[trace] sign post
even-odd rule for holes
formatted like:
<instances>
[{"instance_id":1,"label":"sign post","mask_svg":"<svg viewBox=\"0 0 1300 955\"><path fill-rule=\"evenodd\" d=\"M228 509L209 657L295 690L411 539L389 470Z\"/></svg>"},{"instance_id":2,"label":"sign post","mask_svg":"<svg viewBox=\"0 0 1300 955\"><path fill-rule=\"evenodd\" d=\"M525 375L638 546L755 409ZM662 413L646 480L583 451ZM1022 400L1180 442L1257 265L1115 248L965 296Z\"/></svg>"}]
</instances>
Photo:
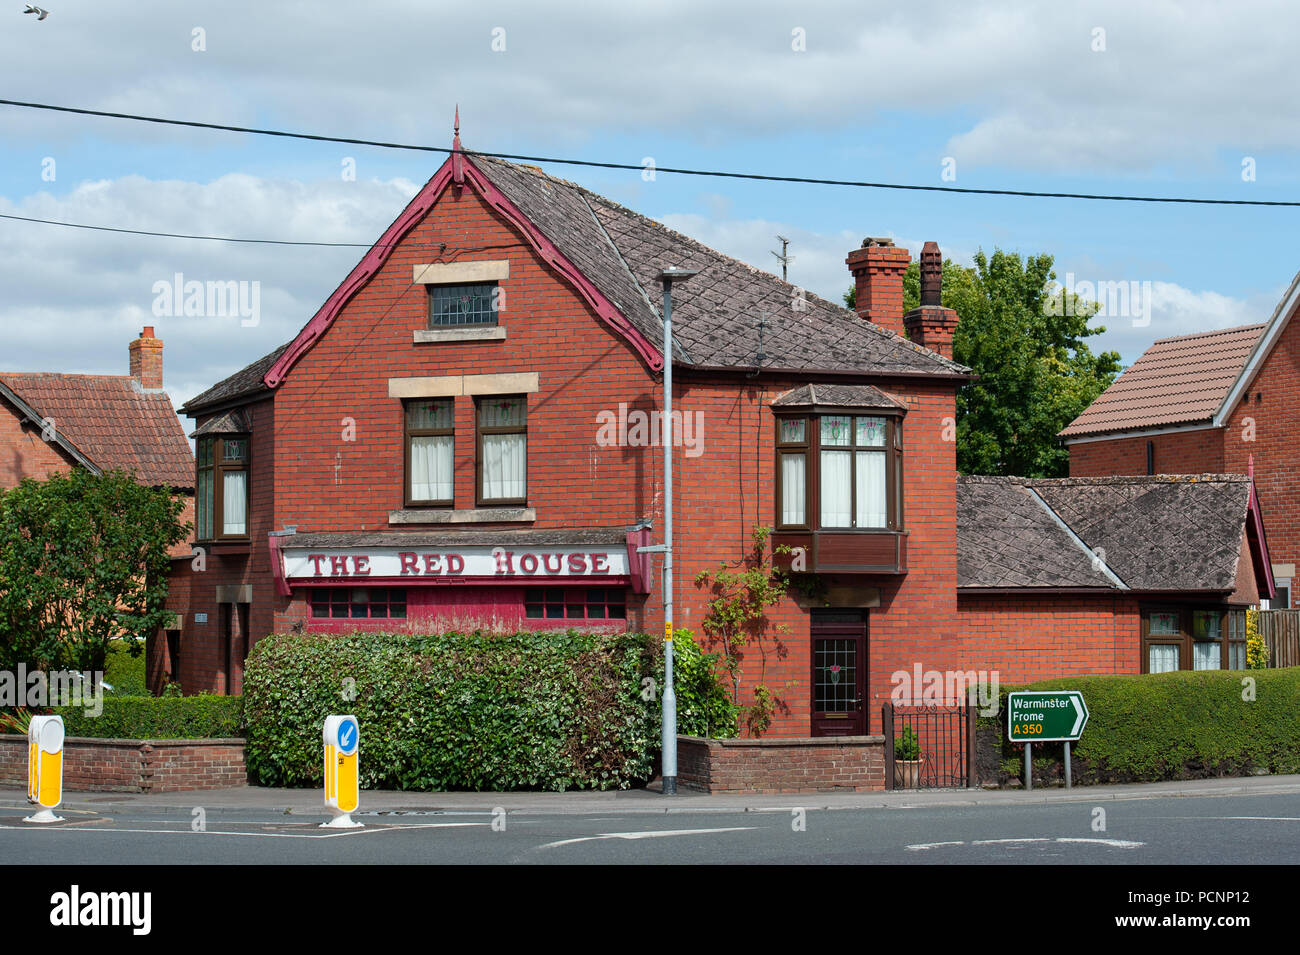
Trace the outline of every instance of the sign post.
<instances>
[{"instance_id":1,"label":"sign post","mask_svg":"<svg viewBox=\"0 0 1300 955\"><path fill-rule=\"evenodd\" d=\"M29 758L28 801L42 808L33 815L24 818L24 822L35 823L50 823L63 821L62 817L54 816L53 809L60 805L62 800L62 770L65 730L62 716L33 716L28 729Z\"/></svg>"},{"instance_id":2,"label":"sign post","mask_svg":"<svg viewBox=\"0 0 1300 955\"><path fill-rule=\"evenodd\" d=\"M321 828L360 828L363 824L352 820L350 814L357 809L359 801L359 725L355 715L331 715L326 717L322 733L324 746L324 786L325 804L333 816L330 822L321 824Z\"/></svg>"},{"instance_id":3,"label":"sign post","mask_svg":"<svg viewBox=\"0 0 1300 955\"><path fill-rule=\"evenodd\" d=\"M1008 737L1011 742L1025 744L1025 789L1032 789L1032 744L1038 742L1063 742L1065 746L1065 786L1071 788L1070 744L1079 738L1088 720L1089 714L1080 690L1011 692L1008 696Z\"/></svg>"}]
</instances>

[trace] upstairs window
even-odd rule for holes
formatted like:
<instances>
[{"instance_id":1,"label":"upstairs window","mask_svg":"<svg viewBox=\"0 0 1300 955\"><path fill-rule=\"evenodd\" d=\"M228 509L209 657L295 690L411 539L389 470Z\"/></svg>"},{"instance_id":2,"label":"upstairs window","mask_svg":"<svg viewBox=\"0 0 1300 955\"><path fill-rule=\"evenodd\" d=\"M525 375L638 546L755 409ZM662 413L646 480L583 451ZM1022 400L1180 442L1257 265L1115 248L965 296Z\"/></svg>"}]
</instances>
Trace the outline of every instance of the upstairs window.
<instances>
[{"instance_id":1,"label":"upstairs window","mask_svg":"<svg viewBox=\"0 0 1300 955\"><path fill-rule=\"evenodd\" d=\"M477 495L479 506L527 505L527 400L525 396L495 397L479 398L477 405Z\"/></svg>"},{"instance_id":2,"label":"upstairs window","mask_svg":"<svg viewBox=\"0 0 1300 955\"><path fill-rule=\"evenodd\" d=\"M497 325L497 282L429 286L430 312L430 329L492 326Z\"/></svg>"},{"instance_id":3,"label":"upstairs window","mask_svg":"<svg viewBox=\"0 0 1300 955\"><path fill-rule=\"evenodd\" d=\"M895 415L825 414L803 417L781 417L777 419L777 526L781 529L832 530L898 530L902 528L902 419Z\"/></svg>"},{"instance_id":4,"label":"upstairs window","mask_svg":"<svg viewBox=\"0 0 1300 955\"><path fill-rule=\"evenodd\" d=\"M196 540L244 539L248 537L248 495L249 441L247 435L202 437L197 441L196 510Z\"/></svg>"},{"instance_id":5,"label":"upstairs window","mask_svg":"<svg viewBox=\"0 0 1300 955\"><path fill-rule=\"evenodd\" d=\"M454 497L454 408L452 399L410 400L404 406L405 425L406 505L452 506Z\"/></svg>"}]
</instances>

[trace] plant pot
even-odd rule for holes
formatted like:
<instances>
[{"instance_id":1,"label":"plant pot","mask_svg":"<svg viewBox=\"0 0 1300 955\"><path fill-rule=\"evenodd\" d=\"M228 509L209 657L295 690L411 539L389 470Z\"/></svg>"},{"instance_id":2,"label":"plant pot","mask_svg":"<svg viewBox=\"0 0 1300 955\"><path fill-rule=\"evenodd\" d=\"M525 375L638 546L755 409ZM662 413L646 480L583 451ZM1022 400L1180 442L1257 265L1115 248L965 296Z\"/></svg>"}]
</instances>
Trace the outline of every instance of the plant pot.
<instances>
[{"instance_id":1,"label":"plant pot","mask_svg":"<svg viewBox=\"0 0 1300 955\"><path fill-rule=\"evenodd\" d=\"M919 788L920 770L923 760L919 759L913 760L895 759L895 789L914 789Z\"/></svg>"}]
</instances>

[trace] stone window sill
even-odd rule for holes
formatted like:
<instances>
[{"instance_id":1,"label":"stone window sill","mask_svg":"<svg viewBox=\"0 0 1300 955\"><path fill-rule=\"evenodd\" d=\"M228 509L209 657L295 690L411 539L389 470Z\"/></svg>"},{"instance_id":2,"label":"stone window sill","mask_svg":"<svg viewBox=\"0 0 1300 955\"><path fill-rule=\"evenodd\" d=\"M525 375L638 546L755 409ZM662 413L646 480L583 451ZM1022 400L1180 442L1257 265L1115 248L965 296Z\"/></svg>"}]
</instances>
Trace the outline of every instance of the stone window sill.
<instances>
[{"instance_id":1,"label":"stone window sill","mask_svg":"<svg viewBox=\"0 0 1300 955\"><path fill-rule=\"evenodd\" d=\"M532 522L536 520L535 508L504 507L499 508L445 509L406 509L390 512L388 524L450 524L512 522Z\"/></svg>"},{"instance_id":2,"label":"stone window sill","mask_svg":"<svg viewBox=\"0 0 1300 955\"><path fill-rule=\"evenodd\" d=\"M419 329L414 331L413 340L415 344L475 341L501 341L506 339L506 329L502 326L471 328Z\"/></svg>"}]
</instances>

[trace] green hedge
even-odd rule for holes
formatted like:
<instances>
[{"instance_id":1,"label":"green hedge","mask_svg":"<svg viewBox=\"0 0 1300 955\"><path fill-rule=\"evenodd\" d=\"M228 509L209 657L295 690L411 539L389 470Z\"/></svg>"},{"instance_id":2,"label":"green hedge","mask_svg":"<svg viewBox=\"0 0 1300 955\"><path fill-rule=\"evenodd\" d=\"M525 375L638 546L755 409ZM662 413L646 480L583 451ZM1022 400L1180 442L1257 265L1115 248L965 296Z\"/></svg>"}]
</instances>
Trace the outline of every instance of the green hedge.
<instances>
[{"instance_id":1,"label":"green hedge","mask_svg":"<svg viewBox=\"0 0 1300 955\"><path fill-rule=\"evenodd\" d=\"M1089 721L1080 740L1072 746L1073 779L1078 783L1159 781L1242 775L1254 772L1300 773L1300 667L1245 671L1182 671L1164 674L1087 676L1055 679L1000 691L1000 716L980 719L986 740L997 734L996 754L1000 781L1022 775L1023 747L1006 740L1006 693L1016 690L1072 689L1081 691L1089 711ZM1043 769L1046 781L1059 776L1063 747L1059 742L1035 745L1035 779ZM1255 680L1253 700L1243 699L1245 680Z\"/></svg>"},{"instance_id":2,"label":"green hedge","mask_svg":"<svg viewBox=\"0 0 1300 955\"><path fill-rule=\"evenodd\" d=\"M705 653L694 640L692 630L676 630L674 637L674 690L677 706L677 726L679 734L711 738L735 738L738 734L738 719L740 710L718 678L719 654ZM662 676L662 663L658 671Z\"/></svg>"},{"instance_id":3,"label":"green hedge","mask_svg":"<svg viewBox=\"0 0 1300 955\"><path fill-rule=\"evenodd\" d=\"M104 682L113 687L109 695L117 697L130 697L149 696L146 679L146 658L141 641L141 652L133 656L125 641L117 640L112 643L105 663Z\"/></svg>"},{"instance_id":4,"label":"green hedge","mask_svg":"<svg viewBox=\"0 0 1300 955\"><path fill-rule=\"evenodd\" d=\"M361 775L363 787L417 790L606 789L626 787L650 778L659 728L657 695L642 682L662 665L655 642L642 635L569 634L554 633L417 635L413 634L275 635L259 641L249 658L245 676L249 774L262 785L315 786L322 782L321 728L328 713L355 713L361 725Z\"/></svg>"},{"instance_id":5,"label":"green hedge","mask_svg":"<svg viewBox=\"0 0 1300 955\"><path fill-rule=\"evenodd\" d=\"M243 737L243 698L206 695L183 697L114 697L105 695L101 713L97 716L87 715L85 707L75 706L58 707L50 711L63 717L67 736L132 739L187 739Z\"/></svg>"}]
</instances>

